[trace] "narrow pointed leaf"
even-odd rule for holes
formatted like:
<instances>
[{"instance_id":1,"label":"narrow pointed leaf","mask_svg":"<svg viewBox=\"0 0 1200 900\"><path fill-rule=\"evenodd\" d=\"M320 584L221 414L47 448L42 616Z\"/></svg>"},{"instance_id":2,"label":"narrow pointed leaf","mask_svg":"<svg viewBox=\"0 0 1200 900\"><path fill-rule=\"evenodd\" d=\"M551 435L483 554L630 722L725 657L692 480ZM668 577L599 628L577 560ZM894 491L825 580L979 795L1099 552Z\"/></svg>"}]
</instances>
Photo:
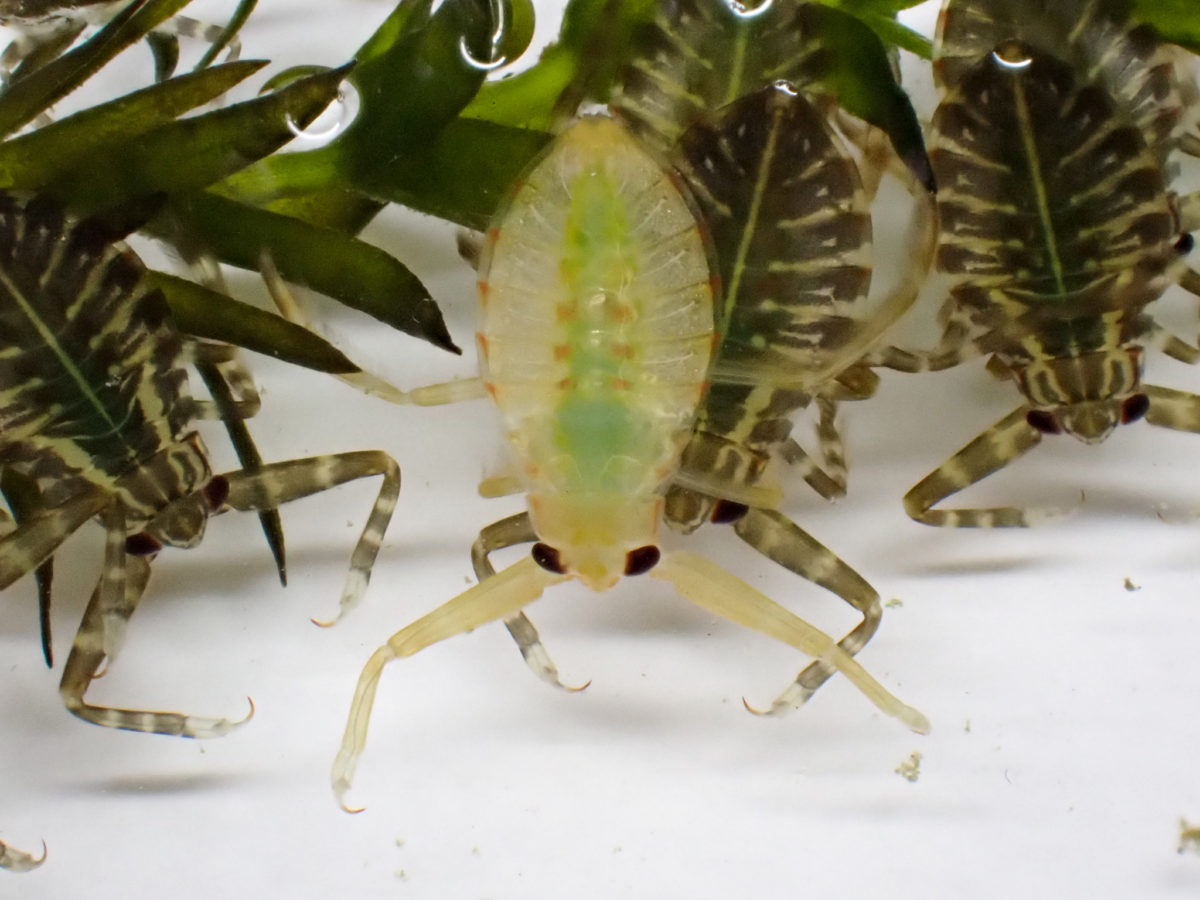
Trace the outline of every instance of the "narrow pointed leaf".
<instances>
[{"instance_id":1,"label":"narrow pointed leaf","mask_svg":"<svg viewBox=\"0 0 1200 900\"><path fill-rule=\"evenodd\" d=\"M30 133L0 143L0 187L33 189L56 180L62 172L80 161L88 162L104 146L128 141L218 97L265 65L266 61L246 61L215 67L200 73L181 76L82 111Z\"/></svg>"},{"instance_id":2,"label":"narrow pointed leaf","mask_svg":"<svg viewBox=\"0 0 1200 900\"><path fill-rule=\"evenodd\" d=\"M236 400L228 382L217 364L209 362L197 362L196 367L221 415L222 420L243 471L254 472L262 469L262 458L244 419L237 413ZM286 586L286 549L281 517L277 508L258 510L258 518L274 560L281 583Z\"/></svg>"},{"instance_id":3,"label":"narrow pointed leaf","mask_svg":"<svg viewBox=\"0 0 1200 900\"><path fill-rule=\"evenodd\" d=\"M135 0L111 18L108 24L80 46L11 82L0 98L0 136L7 135L27 123L81 85L121 51L145 37L155 27L176 14L190 0Z\"/></svg>"},{"instance_id":4,"label":"narrow pointed leaf","mask_svg":"<svg viewBox=\"0 0 1200 900\"><path fill-rule=\"evenodd\" d=\"M227 24L218 37L213 42L195 66L194 71L200 71L211 66L219 54L225 50L237 37L241 29L257 5L257 0L241 0Z\"/></svg>"},{"instance_id":5,"label":"narrow pointed leaf","mask_svg":"<svg viewBox=\"0 0 1200 900\"><path fill-rule=\"evenodd\" d=\"M404 265L379 248L343 234L208 193L199 193L179 198L172 203L171 215L151 223L151 230L162 229L168 235L178 227L208 247L220 260L246 269L257 270L262 252L269 252L282 276L287 280L316 290L370 315L395 328L454 352L460 352L451 340L440 311L423 285Z\"/></svg>"},{"instance_id":6,"label":"narrow pointed leaf","mask_svg":"<svg viewBox=\"0 0 1200 900\"><path fill-rule=\"evenodd\" d=\"M316 334L277 315L237 301L222 293L167 273L152 271L147 274L150 284L162 291L177 327L184 333L200 338L231 344L314 370L336 374L356 373L360 369L332 345Z\"/></svg>"},{"instance_id":7,"label":"narrow pointed leaf","mask_svg":"<svg viewBox=\"0 0 1200 900\"><path fill-rule=\"evenodd\" d=\"M1165 40L1179 45L1195 53L1200 53L1200 10L1194 0L1133 0L1134 14L1137 19L1152 24Z\"/></svg>"},{"instance_id":8,"label":"narrow pointed leaf","mask_svg":"<svg viewBox=\"0 0 1200 900\"><path fill-rule=\"evenodd\" d=\"M338 86L345 74L346 68L332 70L296 82L273 93L202 115L171 122L130 140L103 147L44 187L55 195L70 200L76 207L95 209L113 205L124 198L154 192L176 193L199 189L273 152L294 138L294 128L307 125L336 97ZM96 178L96 172L105 172L105 178Z\"/></svg>"},{"instance_id":9,"label":"narrow pointed leaf","mask_svg":"<svg viewBox=\"0 0 1200 900\"><path fill-rule=\"evenodd\" d=\"M312 151L273 156L225 181L217 191L248 203L263 204L270 200L356 187L360 177L431 141L475 95L486 73L466 62L460 43L481 59L488 57L493 26L488 0L447 0L432 17L427 14L429 0L402 5L364 46L350 80L359 91L360 109L353 123L328 146Z\"/></svg>"}]
</instances>

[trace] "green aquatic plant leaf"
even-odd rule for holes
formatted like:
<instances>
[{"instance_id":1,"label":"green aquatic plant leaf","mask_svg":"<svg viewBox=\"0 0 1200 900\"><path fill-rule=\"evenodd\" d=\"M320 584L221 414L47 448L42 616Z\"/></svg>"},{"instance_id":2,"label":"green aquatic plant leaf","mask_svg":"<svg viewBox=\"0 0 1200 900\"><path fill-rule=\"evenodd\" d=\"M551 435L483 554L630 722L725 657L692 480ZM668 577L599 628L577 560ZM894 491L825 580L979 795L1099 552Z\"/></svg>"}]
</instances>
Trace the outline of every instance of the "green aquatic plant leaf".
<instances>
[{"instance_id":1,"label":"green aquatic plant leaf","mask_svg":"<svg viewBox=\"0 0 1200 900\"><path fill-rule=\"evenodd\" d=\"M199 73L183 75L84 110L34 131L0 143L0 188L34 189L53 182L67 169L81 162L87 162L105 146L129 142L154 128L172 121L184 113L214 100L265 65L264 61L244 61L215 67Z\"/></svg>"},{"instance_id":2,"label":"green aquatic plant leaf","mask_svg":"<svg viewBox=\"0 0 1200 900\"><path fill-rule=\"evenodd\" d=\"M226 49L237 37L245 23L257 5L258 0L242 0L223 29L194 67L194 71L200 71L212 65L218 55Z\"/></svg>"},{"instance_id":3,"label":"green aquatic plant leaf","mask_svg":"<svg viewBox=\"0 0 1200 900\"><path fill-rule=\"evenodd\" d=\"M884 130L899 155L928 189L932 189L932 176L914 109L895 79L889 50L870 27L849 13L817 3L772 5L759 15L749 18L737 16L723 3L712 0L666 0L660 4L656 21L639 32L633 57L614 96L612 106L648 144L667 154L683 132L706 113L781 80L806 93L827 95L849 113ZM723 60L722 65L712 65L710 60Z\"/></svg>"},{"instance_id":4,"label":"green aquatic plant leaf","mask_svg":"<svg viewBox=\"0 0 1200 900\"><path fill-rule=\"evenodd\" d=\"M124 49L142 39L154 28L177 13L190 0L136 0L115 14L107 24L83 44L33 70L24 65L0 96L0 137L10 134L36 117L82 84Z\"/></svg>"},{"instance_id":5,"label":"green aquatic plant leaf","mask_svg":"<svg viewBox=\"0 0 1200 900\"><path fill-rule=\"evenodd\" d=\"M509 192L512 185L547 143L550 136L543 132L508 127L485 121L462 118L451 123L430 143L394 160L361 181L361 189L374 197L399 203L414 209L479 231L486 228L501 201Z\"/></svg>"},{"instance_id":6,"label":"green aquatic plant leaf","mask_svg":"<svg viewBox=\"0 0 1200 900\"><path fill-rule=\"evenodd\" d=\"M236 300L221 292L171 274L150 270L146 276L148 283L162 292L170 309L173 321L181 331L194 337L231 344L287 362L318 371L336 374L346 374L360 371L358 367L335 347L313 332L282 317Z\"/></svg>"},{"instance_id":7,"label":"green aquatic plant leaf","mask_svg":"<svg viewBox=\"0 0 1200 900\"><path fill-rule=\"evenodd\" d=\"M1134 15L1138 19L1153 25L1162 37L1169 42L1177 44L1195 53L1200 53L1200 10L1194 0L1133 0Z\"/></svg>"},{"instance_id":8,"label":"green aquatic plant leaf","mask_svg":"<svg viewBox=\"0 0 1200 900\"><path fill-rule=\"evenodd\" d=\"M294 129L308 124L337 96L338 86L345 74L346 68L328 71L293 83L273 93L198 116L173 121L130 139L94 149L86 159L60 173L55 179L39 187L81 209L99 209L118 204L123 199L156 192L179 193L199 189L270 154L294 138ZM105 178L96 178L96 172L105 172Z\"/></svg>"},{"instance_id":9,"label":"green aquatic plant leaf","mask_svg":"<svg viewBox=\"0 0 1200 900\"><path fill-rule=\"evenodd\" d=\"M509 78L487 83L463 113L465 117L476 118L504 125L547 131L575 113L581 102L588 100L603 102L608 98L620 70L625 63L635 34L652 20L657 3L647 0L572 0L566 5L558 39L545 50L535 66Z\"/></svg>"},{"instance_id":10,"label":"green aquatic plant leaf","mask_svg":"<svg viewBox=\"0 0 1200 900\"><path fill-rule=\"evenodd\" d=\"M269 253L283 278L325 294L384 323L452 352L460 352L450 337L441 314L425 287L404 265L381 249L336 231L245 204L205 191L173 199L167 214L152 222L149 229L169 239L180 232L207 248L221 261L254 271L259 270L262 253Z\"/></svg>"}]
</instances>

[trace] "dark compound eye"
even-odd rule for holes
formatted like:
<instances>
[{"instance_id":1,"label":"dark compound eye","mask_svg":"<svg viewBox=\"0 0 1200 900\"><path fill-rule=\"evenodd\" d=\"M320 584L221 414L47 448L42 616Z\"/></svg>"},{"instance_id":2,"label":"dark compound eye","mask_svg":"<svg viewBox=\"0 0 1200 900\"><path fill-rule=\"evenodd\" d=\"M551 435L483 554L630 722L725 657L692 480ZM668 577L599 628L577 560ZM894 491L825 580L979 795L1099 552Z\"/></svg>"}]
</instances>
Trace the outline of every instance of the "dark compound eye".
<instances>
[{"instance_id":1,"label":"dark compound eye","mask_svg":"<svg viewBox=\"0 0 1200 900\"><path fill-rule=\"evenodd\" d=\"M737 521L746 515L749 510L747 505L726 500L719 500L715 506L710 518L714 524L729 524Z\"/></svg>"},{"instance_id":2,"label":"dark compound eye","mask_svg":"<svg viewBox=\"0 0 1200 900\"><path fill-rule=\"evenodd\" d=\"M230 489L228 479L222 475L217 475L212 478L202 490L205 501L212 512L220 509L228 497Z\"/></svg>"},{"instance_id":3,"label":"dark compound eye","mask_svg":"<svg viewBox=\"0 0 1200 900\"><path fill-rule=\"evenodd\" d=\"M143 531L127 537L125 544L125 552L132 556L150 556L162 550L162 544L155 538Z\"/></svg>"},{"instance_id":4,"label":"dark compound eye","mask_svg":"<svg viewBox=\"0 0 1200 900\"><path fill-rule=\"evenodd\" d=\"M625 575L634 576L646 573L658 563L661 557L659 549L653 545L647 545L629 552L626 559Z\"/></svg>"},{"instance_id":5,"label":"dark compound eye","mask_svg":"<svg viewBox=\"0 0 1200 900\"><path fill-rule=\"evenodd\" d=\"M543 569L556 574L566 574L558 551L554 548L547 544L539 542L533 545L531 549L531 555L534 561Z\"/></svg>"},{"instance_id":6,"label":"dark compound eye","mask_svg":"<svg viewBox=\"0 0 1200 900\"><path fill-rule=\"evenodd\" d=\"M1060 434L1062 430L1060 425L1057 419L1053 413L1045 410L1039 410L1035 409L1028 412L1026 416L1028 424L1043 434Z\"/></svg>"},{"instance_id":7,"label":"dark compound eye","mask_svg":"<svg viewBox=\"0 0 1200 900\"><path fill-rule=\"evenodd\" d=\"M1148 410L1150 402L1147 396L1141 393L1129 396L1123 403L1121 410L1121 420L1122 424L1128 424L1136 421L1142 418Z\"/></svg>"},{"instance_id":8,"label":"dark compound eye","mask_svg":"<svg viewBox=\"0 0 1200 900\"><path fill-rule=\"evenodd\" d=\"M1185 233L1179 237L1174 246L1177 252L1181 255L1186 255L1190 253L1194 247L1196 241L1191 233Z\"/></svg>"}]
</instances>

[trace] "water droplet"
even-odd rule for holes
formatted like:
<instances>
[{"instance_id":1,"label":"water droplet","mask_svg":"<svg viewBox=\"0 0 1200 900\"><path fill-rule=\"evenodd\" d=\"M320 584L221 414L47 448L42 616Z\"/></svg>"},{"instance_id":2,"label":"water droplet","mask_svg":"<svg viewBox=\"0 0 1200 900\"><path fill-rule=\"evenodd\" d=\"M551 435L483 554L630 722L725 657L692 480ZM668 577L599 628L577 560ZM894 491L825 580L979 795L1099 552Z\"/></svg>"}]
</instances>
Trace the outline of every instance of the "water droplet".
<instances>
[{"instance_id":1,"label":"water droplet","mask_svg":"<svg viewBox=\"0 0 1200 900\"><path fill-rule=\"evenodd\" d=\"M286 121L287 126L297 140L310 145L320 145L330 142L343 132L355 119L361 106L358 91L348 82L343 82L339 87L335 101L312 122L305 128L300 128L289 115Z\"/></svg>"},{"instance_id":2,"label":"water droplet","mask_svg":"<svg viewBox=\"0 0 1200 900\"><path fill-rule=\"evenodd\" d=\"M738 0L726 0L726 7L736 16L743 19L750 19L755 18L765 13L772 7L774 0L764 0L758 6L752 7L748 7L743 3Z\"/></svg>"}]
</instances>

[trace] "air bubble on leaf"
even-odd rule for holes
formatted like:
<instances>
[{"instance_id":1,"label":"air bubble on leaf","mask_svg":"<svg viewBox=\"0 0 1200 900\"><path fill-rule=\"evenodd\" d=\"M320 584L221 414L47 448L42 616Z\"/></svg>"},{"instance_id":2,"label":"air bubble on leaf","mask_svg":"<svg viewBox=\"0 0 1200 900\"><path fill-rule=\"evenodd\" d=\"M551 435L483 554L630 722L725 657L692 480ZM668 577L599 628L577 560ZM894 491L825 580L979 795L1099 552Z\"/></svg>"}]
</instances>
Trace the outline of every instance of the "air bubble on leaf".
<instances>
[{"instance_id":1,"label":"air bubble on leaf","mask_svg":"<svg viewBox=\"0 0 1200 900\"><path fill-rule=\"evenodd\" d=\"M748 7L743 3L738 0L726 0L726 7L736 16L743 19L750 19L755 18L765 13L772 7L774 0L764 0L756 6L752 7Z\"/></svg>"},{"instance_id":2,"label":"air bubble on leaf","mask_svg":"<svg viewBox=\"0 0 1200 900\"><path fill-rule=\"evenodd\" d=\"M350 126L359 113L360 99L358 92L350 82L346 81L340 84L335 101L306 127L300 127L289 115L286 120L287 126L297 140L309 145L323 145L333 140Z\"/></svg>"},{"instance_id":3,"label":"air bubble on leaf","mask_svg":"<svg viewBox=\"0 0 1200 900\"><path fill-rule=\"evenodd\" d=\"M503 4L498 0L491 0L492 13L496 26L490 41L491 45L490 59L482 60L476 57L467 45L464 37L459 39L459 48L462 58L470 67L483 71L492 71L501 67L507 62L507 57L499 53L498 49L505 35L506 27Z\"/></svg>"}]
</instances>

